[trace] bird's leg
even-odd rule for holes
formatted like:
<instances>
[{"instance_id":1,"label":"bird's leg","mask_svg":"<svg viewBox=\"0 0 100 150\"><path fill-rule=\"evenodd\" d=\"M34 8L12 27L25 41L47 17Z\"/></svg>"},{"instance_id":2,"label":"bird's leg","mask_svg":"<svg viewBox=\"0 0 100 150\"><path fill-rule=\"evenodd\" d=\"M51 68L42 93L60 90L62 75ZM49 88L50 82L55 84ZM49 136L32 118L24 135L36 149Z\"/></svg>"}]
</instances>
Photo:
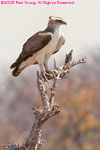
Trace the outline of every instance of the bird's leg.
<instances>
[{"instance_id":1,"label":"bird's leg","mask_svg":"<svg viewBox=\"0 0 100 150\"><path fill-rule=\"evenodd\" d=\"M52 55L47 55L44 60L44 65L46 72L47 77L48 76L52 76L52 72L53 71L49 70L48 63L49 57Z\"/></svg>"},{"instance_id":2,"label":"bird's leg","mask_svg":"<svg viewBox=\"0 0 100 150\"><path fill-rule=\"evenodd\" d=\"M41 74L42 75L43 75L45 71L43 64L42 62L40 65L39 63Z\"/></svg>"},{"instance_id":3,"label":"bird's leg","mask_svg":"<svg viewBox=\"0 0 100 150\"><path fill-rule=\"evenodd\" d=\"M51 76L52 78L52 72L53 71L49 70L48 65L48 61L46 61L45 60L44 65L46 71L45 74L47 77Z\"/></svg>"},{"instance_id":4,"label":"bird's leg","mask_svg":"<svg viewBox=\"0 0 100 150\"><path fill-rule=\"evenodd\" d=\"M46 72L44 73L48 76L55 77L55 72L52 70L53 71L49 70L48 65L48 59L45 59L44 65Z\"/></svg>"},{"instance_id":5,"label":"bird's leg","mask_svg":"<svg viewBox=\"0 0 100 150\"><path fill-rule=\"evenodd\" d=\"M51 70L50 72L48 65L48 60L46 60L44 61L44 65L46 72L46 73L50 74Z\"/></svg>"},{"instance_id":6,"label":"bird's leg","mask_svg":"<svg viewBox=\"0 0 100 150\"><path fill-rule=\"evenodd\" d=\"M48 81L44 67L43 63L41 63L40 65L39 63L41 73L41 77L43 80L44 82L44 80L48 82Z\"/></svg>"},{"instance_id":7,"label":"bird's leg","mask_svg":"<svg viewBox=\"0 0 100 150\"><path fill-rule=\"evenodd\" d=\"M49 55L45 57L44 62L44 66L46 71L45 74L47 77L47 78L50 77L55 77L55 73L53 71L49 70L48 63L49 58L50 56Z\"/></svg>"}]
</instances>

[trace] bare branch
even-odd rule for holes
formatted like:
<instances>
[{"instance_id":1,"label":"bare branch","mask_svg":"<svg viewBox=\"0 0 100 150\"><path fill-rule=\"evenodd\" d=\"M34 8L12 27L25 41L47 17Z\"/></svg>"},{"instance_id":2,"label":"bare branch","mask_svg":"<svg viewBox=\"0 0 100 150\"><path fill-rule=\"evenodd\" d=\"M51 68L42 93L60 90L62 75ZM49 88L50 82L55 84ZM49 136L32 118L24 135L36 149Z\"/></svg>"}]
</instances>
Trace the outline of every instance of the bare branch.
<instances>
[{"instance_id":1,"label":"bare branch","mask_svg":"<svg viewBox=\"0 0 100 150\"><path fill-rule=\"evenodd\" d=\"M72 61L72 56L73 50L72 50L68 53L70 54L66 54L65 63L61 67L57 67L55 59L54 62L54 70L52 70L50 74L46 73L45 74L44 76L40 76L38 71L37 74L37 86L40 94L43 107L44 108L33 108L33 110L35 117L34 123L32 127L31 131L28 138L23 146L15 145L17 144L12 145L8 145L4 146L4 149L7 150L40 150L43 143L42 137L41 134L41 129L44 123L50 118L56 115L60 112L59 107L59 106L54 103L55 97L55 92L57 84L58 81L64 78L69 75L70 72L72 67L77 66L75 65L81 64L86 62L86 58L81 59L83 60L76 61ZM49 81L50 80L53 79L53 84L51 90L50 98L48 98L48 97L45 85L45 81Z\"/></svg>"},{"instance_id":2,"label":"bare branch","mask_svg":"<svg viewBox=\"0 0 100 150\"><path fill-rule=\"evenodd\" d=\"M47 94L47 92L43 83L43 81L39 75L39 72L37 72L37 83L38 89L40 93L42 101L43 107L44 107L44 111L47 112L50 110L49 101Z\"/></svg>"},{"instance_id":3,"label":"bare branch","mask_svg":"<svg viewBox=\"0 0 100 150\"><path fill-rule=\"evenodd\" d=\"M48 75L49 74L45 74L47 80L50 80L55 78L56 76L58 78L59 75L59 79L62 79L68 76L71 70L71 68L79 64L86 63L86 58L84 58L78 61L72 61L72 57L73 51L72 49L69 53L70 54L66 54L65 62L64 65L60 66L62 67L57 67L56 62L57 61L54 61L54 65L56 69L52 70L50 74ZM44 79L46 82L45 78Z\"/></svg>"},{"instance_id":4,"label":"bare branch","mask_svg":"<svg viewBox=\"0 0 100 150\"><path fill-rule=\"evenodd\" d=\"M52 88L50 89L51 91L50 100L49 101L51 109L54 105L55 94L55 90L57 85L57 79L55 77Z\"/></svg>"}]
</instances>

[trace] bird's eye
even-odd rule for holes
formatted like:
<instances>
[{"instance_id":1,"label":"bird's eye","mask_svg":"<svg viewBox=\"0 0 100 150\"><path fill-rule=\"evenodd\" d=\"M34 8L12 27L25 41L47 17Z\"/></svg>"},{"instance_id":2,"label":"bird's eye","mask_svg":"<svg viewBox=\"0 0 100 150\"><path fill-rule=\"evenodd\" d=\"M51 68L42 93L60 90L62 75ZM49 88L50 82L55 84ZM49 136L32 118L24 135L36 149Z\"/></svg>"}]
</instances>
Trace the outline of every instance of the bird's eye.
<instances>
[{"instance_id":1,"label":"bird's eye","mask_svg":"<svg viewBox=\"0 0 100 150\"><path fill-rule=\"evenodd\" d=\"M48 18L51 19L53 17L51 16Z\"/></svg>"},{"instance_id":2,"label":"bird's eye","mask_svg":"<svg viewBox=\"0 0 100 150\"><path fill-rule=\"evenodd\" d=\"M56 20L56 23L62 23L62 20Z\"/></svg>"}]
</instances>

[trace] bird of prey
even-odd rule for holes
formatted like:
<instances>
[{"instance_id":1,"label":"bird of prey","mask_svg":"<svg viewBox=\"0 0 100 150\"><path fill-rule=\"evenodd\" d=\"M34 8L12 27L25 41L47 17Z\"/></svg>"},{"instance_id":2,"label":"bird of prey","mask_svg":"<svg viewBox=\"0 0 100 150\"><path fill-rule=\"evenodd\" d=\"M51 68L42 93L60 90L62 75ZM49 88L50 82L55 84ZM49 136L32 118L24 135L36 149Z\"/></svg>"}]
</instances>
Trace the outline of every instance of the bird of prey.
<instances>
[{"instance_id":1,"label":"bird of prey","mask_svg":"<svg viewBox=\"0 0 100 150\"><path fill-rule=\"evenodd\" d=\"M23 46L22 51L16 61L12 64L10 68L12 69L13 67L12 75L14 76L18 76L24 68L25 68L31 65L35 64L39 64L41 72L42 73L46 71L46 72L50 72L49 68L48 67L48 60L52 54L54 54L60 50L61 46L65 43L65 39L60 29L61 24L62 25L66 25L66 23L62 18L58 17L50 16L49 19L48 24L46 29L42 31L40 31L36 33L26 41L26 42Z\"/></svg>"}]
</instances>

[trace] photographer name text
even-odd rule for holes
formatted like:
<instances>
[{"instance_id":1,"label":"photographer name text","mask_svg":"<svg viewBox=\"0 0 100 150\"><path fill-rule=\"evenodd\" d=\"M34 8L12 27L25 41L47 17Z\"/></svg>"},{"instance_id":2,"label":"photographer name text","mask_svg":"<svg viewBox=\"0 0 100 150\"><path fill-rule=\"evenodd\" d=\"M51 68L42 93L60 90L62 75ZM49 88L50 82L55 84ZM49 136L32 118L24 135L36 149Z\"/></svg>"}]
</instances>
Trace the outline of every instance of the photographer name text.
<instances>
[{"instance_id":1,"label":"photographer name text","mask_svg":"<svg viewBox=\"0 0 100 150\"><path fill-rule=\"evenodd\" d=\"M46 1L0 1L0 4L3 5L62 5L60 4L65 5L73 5L76 3L73 1L50 1L44 0Z\"/></svg>"}]
</instances>

